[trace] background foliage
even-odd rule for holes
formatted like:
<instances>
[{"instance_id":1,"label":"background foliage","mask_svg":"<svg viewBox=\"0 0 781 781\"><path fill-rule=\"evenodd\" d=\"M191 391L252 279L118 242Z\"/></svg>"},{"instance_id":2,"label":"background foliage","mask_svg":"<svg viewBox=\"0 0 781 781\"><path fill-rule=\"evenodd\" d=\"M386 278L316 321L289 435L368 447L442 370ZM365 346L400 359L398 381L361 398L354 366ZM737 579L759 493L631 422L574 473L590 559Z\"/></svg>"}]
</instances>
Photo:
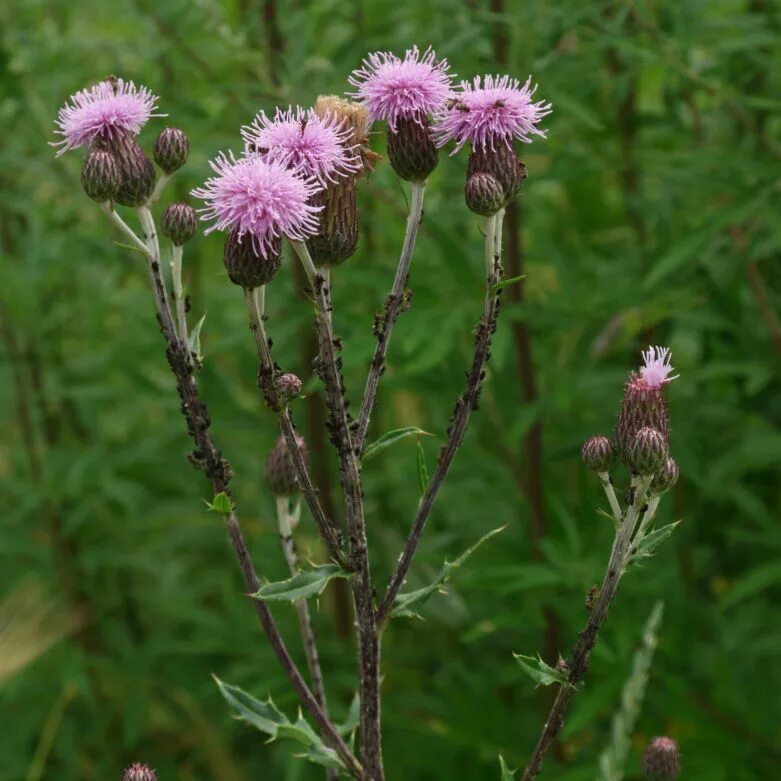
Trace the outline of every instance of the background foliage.
<instances>
[{"instance_id":1,"label":"background foliage","mask_svg":"<svg viewBox=\"0 0 781 781\"><path fill-rule=\"evenodd\" d=\"M430 524L410 581L418 586L487 530L509 524L459 571L449 595L429 602L424 622L400 618L385 636L384 714L388 778L497 778L499 751L511 766L523 765L537 734L550 692L534 689L511 656L569 648L585 619L584 594L600 578L611 540L598 489L577 458L584 437L611 429L626 372L648 341L670 344L681 379L670 388L673 446L683 476L660 519L685 521L652 563L627 577L567 723L560 749L543 776L564 781L594 779L643 624L657 596L665 599L665 617L627 774L638 779L638 753L646 737L666 732L681 741L686 781L773 778L781 760L780 586L781 337L779 71L769 69L781 41L779 6L767 0L557 0L302 1L135 0L125 3L13 0L0 6L0 424L0 492L3 498L0 586L0 779L114 779L134 757L157 767L161 780L309 779L323 776L231 718L209 673L275 701L293 716L294 700L248 609L223 529L204 506L206 485L184 460L186 442L142 270L110 241L109 225L78 189L79 155L55 160L48 146L55 112L70 93L112 72L146 84L159 94L161 108L192 137L192 160L170 188L180 198L207 176L207 159L221 148L238 147L238 128L258 110L344 90L346 77L367 51L433 44L461 76L504 69L521 78L532 72L556 110L546 123L550 138L527 149L530 175L521 206L524 300L507 300L481 407ZM398 324L372 436L402 425L419 425L436 436L423 442L431 464L461 382L480 305L482 265L478 224L461 204L464 156L444 159L432 179L413 275L414 307ZM235 490L260 571L275 580L284 574L270 498L260 476L276 427L261 404L241 297L222 271L220 238L196 239L184 256L196 311L207 311L203 389L212 410L216 437L236 469ZM346 342L346 379L355 399L371 352L370 321L390 283L404 227L405 189L383 164L362 189L363 238L360 252L335 274L336 324ZM407 440L367 465L367 513L378 584L385 582L412 517L417 495L415 447ZM354 689L352 642L332 586L316 614L333 710L344 716ZM270 291L270 315L277 356L306 377L307 310L288 267ZM335 466L311 435L321 481ZM302 547L316 559L320 554L312 525L304 522ZM275 610L293 644L295 611ZM305 401L297 412L306 430L317 406ZM143 137L148 146L163 121L157 119Z\"/></svg>"}]
</instances>

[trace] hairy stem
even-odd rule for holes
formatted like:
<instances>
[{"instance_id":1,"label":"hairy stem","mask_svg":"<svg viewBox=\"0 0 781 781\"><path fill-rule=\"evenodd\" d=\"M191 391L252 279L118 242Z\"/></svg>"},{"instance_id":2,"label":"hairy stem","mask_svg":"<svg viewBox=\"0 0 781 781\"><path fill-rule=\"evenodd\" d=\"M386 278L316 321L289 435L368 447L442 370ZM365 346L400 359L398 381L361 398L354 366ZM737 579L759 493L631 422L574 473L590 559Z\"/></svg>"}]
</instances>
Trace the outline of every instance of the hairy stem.
<instances>
[{"instance_id":1,"label":"hairy stem","mask_svg":"<svg viewBox=\"0 0 781 781\"><path fill-rule=\"evenodd\" d=\"M351 434L351 421L348 413L341 371L342 362L338 355L341 345L333 333L328 273L316 269L304 241L291 241L306 273L313 294L315 307L315 328L318 339L318 355L315 362L315 370L324 385L328 410L328 426L330 435L339 457L340 480L345 499L346 516L352 564L356 572L351 584L358 631L359 672L360 678L360 755L367 781L384 781L382 758L380 699L380 643L376 626L372 584L363 507L359 454Z\"/></svg>"},{"instance_id":2,"label":"hairy stem","mask_svg":"<svg viewBox=\"0 0 781 781\"><path fill-rule=\"evenodd\" d=\"M539 774L542 762L563 725L567 707L587 671L589 658L597 639L599 631L607 615L608 609L616 593L627 562L627 549L644 503L651 478L634 479L627 509L615 538L607 568L598 597L586 626L579 636L568 663L568 682L560 686L529 762L520 781L532 781Z\"/></svg>"},{"instance_id":3,"label":"hairy stem","mask_svg":"<svg viewBox=\"0 0 781 781\"><path fill-rule=\"evenodd\" d=\"M224 493L230 496L229 482L231 477L230 466L214 443L209 430L210 419L206 404L201 400L194 374L194 367L188 350L177 336L161 271L159 250L153 217L147 208L141 207L139 214L144 233L148 269L160 328L166 343L166 357L175 379L189 433L195 445L195 450L190 455L190 462L205 473L215 494ZM312 693L290 655L268 607L264 602L252 600L259 620L277 658L302 702L311 714L322 732L324 739L338 754L353 777L361 779L361 767L345 742ZM260 582L250 557L235 509L223 515L247 591L252 594L260 588Z\"/></svg>"},{"instance_id":4,"label":"hairy stem","mask_svg":"<svg viewBox=\"0 0 781 781\"><path fill-rule=\"evenodd\" d=\"M171 251L171 257L170 264L180 340L189 348L189 335L186 318L186 306L183 293L182 276L182 264L183 246L173 245Z\"/></svg>"},{"instance_id":5,"label":"hairy stem","mask_svg":"<svg viewBox=\"0 0 781 781\"><path fill-rule=\"evenodd\" d=\"M436 469L419 504L416 516L395 570L391 578L377 613L377 623L381 626L387 621L395 599L404 583L434 502L445 480L454 458L463 440L472 411L478 407L480 392L490 354L491 341L497 322L501 290L497 291L496 286L502 276L501 259L501 226L503 211L487 219L485 239L486 290L483 313L476 329L474 357L467 378L466 389L456 402L447 440L440 453Z\"/></svg>"},{"instance_id":6,"label":"hairy stem","mask_svg":"<svg viewBox=\"0 0 781 781\"><path fill-rule=\"evenodd\" d=\"M409 300L406 288L409 277L411 261L415 246L418 230L422 220L425 182L412 182L412 196L405 237L393 285L381 313L376 316L373 328L377 342L371 362L354 437L356 446L361 453L364 447L370 419L376 399L381 376L384 372L385 360L394 324L407 305Z\"/></svg>"},{"instance_id":7,"label":"hairy stem","mask_svg":"<svg viewBox=\"0 0 781 781\"><path fill-rule=\"evenodd\" d=\"M621 521L622 515L622 511L616 496L615 490L608 472L599 472L597 475L602 485L610 506L613 517L617 528Z\"/></svg>"}]
</instances>

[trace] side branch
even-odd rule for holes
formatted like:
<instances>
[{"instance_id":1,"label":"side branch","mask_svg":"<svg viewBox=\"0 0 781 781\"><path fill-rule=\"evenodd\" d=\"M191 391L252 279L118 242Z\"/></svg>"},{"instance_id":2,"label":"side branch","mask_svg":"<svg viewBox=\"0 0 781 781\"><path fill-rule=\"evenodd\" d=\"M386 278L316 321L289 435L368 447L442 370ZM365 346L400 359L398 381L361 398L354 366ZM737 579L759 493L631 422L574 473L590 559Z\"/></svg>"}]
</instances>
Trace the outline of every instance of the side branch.
<instances>
[{"instance_id":1,"label":"side branch","mask_svg":"<svg viewBox=\"0 0 781 781\"><path fill-rule=\"evenodd\" d=\"M466 389L456 402L447 440L440 453L436 469L420 502L413 525L377 613L377 622L381 626L387 621L396 598L404 582L418 546L433 504L446 478L454 458L463 441L472 411L477 409L486 366L490 356L491 340L496 329L500 305L501 289L495 289L502 276L501 257L501 228L503 211L488 219L485 238L487 279L483 313L476 330L474 356L467 377Z\"/></svg>"}]
</instances>

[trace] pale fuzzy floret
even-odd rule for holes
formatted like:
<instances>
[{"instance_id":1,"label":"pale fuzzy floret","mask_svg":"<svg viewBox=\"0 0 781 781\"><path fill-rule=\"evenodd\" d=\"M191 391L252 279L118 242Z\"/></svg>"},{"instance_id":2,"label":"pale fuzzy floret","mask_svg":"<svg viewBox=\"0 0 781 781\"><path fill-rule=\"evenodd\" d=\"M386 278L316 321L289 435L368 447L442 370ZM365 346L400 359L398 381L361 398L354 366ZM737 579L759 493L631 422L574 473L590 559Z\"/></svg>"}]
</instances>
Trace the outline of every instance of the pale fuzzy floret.
<instances>
[{"instance_id":1,"label":"pale fuzzy floret","mask_svg":"<svg viewBox=\"0 0 781 781\"><path fill-rule=\"evenodd\" d=\"M350 84L356 87L356 91L349 94L365 105L369 113L370 121L386 120L392 132L396 131L396 123L402 119L408 119L423 125L428 116L439 110L446 102L450 93L452 79L446 59L437 60L434 50L429 47L423 53L415 46L407 50L403 59L389 52L374 52L363 61L362 67L354 71L348 79Z\"/></svg>"},{"instance_id":2,"label":"pale fuzzy floret","mask_svg":"<svg viewBox=\"0 0 781 781\"><path fill-rule=\"evenodd\" d=\"M495 149L498 142L510 146L514 139L530 144L534 135L545 137L545 132L537 127L538 123L552 111L551 104L544 101L533 102L537 86L531 84L531 77L522 85L518 80L505 76L476 76L472 82L462 81L457 89L452 92L448 101L435 113L435 136L437 145L442 146L452 140L456 142L454 153L458 151L467 143L485 149Z\"/></svg>"},{"instance_id":3,"label":"pale fuzzy floret","mask_svg":"<svg viewBox=\"0 0 781 781\"><path fill-rule=\"evenodd\" d=\"M640 367L639 372L642 379L648 387L653 388L659 387L673 380L678 378L679 375L669 376L674 369L670 363L671 354L669 348L649 346L647 350L642 353L644 361L644 365Z\"/></svg>"},{"instance_id":4,"label":"pale fuzzy floret","mask_svg":"<svg viewBox=\"0 0 781 781\"><path fill-rule=\"evenodd\" d=\"M242 128L242 135L247 145L247 153L258 153L266 160L279 162L290 168L315 178L324 187L342 177L360 171L361 165L357 148L351 143L352 129L345 126L339 118L331 114L321 117L314 110L298 107L282 111L278 109L273 119L261 111L251 125Z\"/></svg>"},{"instance_id":5,"label":"pale fuzzy floret","mask_svg":"<svg viewBox=\"0 0 781 781\"><path fill-rule=\"evenodd\" d=\"M97 141L110 142L128 134L136 137L150 117L163 115L153 114L158 98L143 86L137 88L133 82L126 82L121 79L110 79L75 93L58 113L56 134L63 136L62 140L52 145L60 147L57 156L71 149L92 144Z\"/></svg>"},{"instance_id":6,"label":"pale fuzzy floret","mask_svg":"<svg viewBox=\"0 0 781 781\"><path fill-rule=\"evenodd\" d=\"M191 194L207 203L199 212L203 221L215 221L204 233L209 233L215 230L226 231L237 227L240 237L250 233L255 250L265 258L272 248L274 240L281 236L294 240L303 240L317 232L319 208L310 204L310 198L320 189L315 179L291 171L283 163L264 160L260 155L253 155L236 160L233 155L222 153L210 164L216 175L207 180L204 186L193 190Z\"/></svg>"}]
</instances>

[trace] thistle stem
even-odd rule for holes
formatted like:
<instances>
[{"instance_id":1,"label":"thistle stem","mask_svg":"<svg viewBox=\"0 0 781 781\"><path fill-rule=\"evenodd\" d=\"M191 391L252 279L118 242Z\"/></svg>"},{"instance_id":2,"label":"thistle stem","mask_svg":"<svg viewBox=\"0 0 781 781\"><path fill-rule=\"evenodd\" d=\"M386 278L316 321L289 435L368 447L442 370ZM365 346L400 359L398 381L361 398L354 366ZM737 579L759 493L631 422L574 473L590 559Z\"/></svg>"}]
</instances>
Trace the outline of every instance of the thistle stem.
<instances>
[{"instance_id":1,"label":"thistle stem","mask_svg":"<svg viewBox=\"0 0 781 781\"><path fill-rule=\"evenodd\" d=\"M598 472L597 475L602 485L610 506L616 527L621 523L622 515L622 511L616 495L614 487L607 472Z\"/></svg>"},{"instance_id":2,"label":"thistle stem","mask_svg":"<svg viewBox=\"0 0 781 781\"><path fill-rule=\"evenodd\" d=\"M377 623L381 627L387 622L395 600L404 583L434 502L445 480L455 456L463 441L472 411L478 407L481 386L490 354L491 340L497 324L501 291L495 289L502 275L501 258L501 230L496 223L502 221L503 210L488 219L485 235L486 288L483 313L476 330L474 355L467 379L466 389L456 402L452 421L447 440L440 453L437 467L429 482L418 507L417 513L403 550L377 612Z\"/></svg>"},{"instance_id":3,"label":"thistle stem","mask_svg":"<svg viewBox=\"0 0 781 781\"><path fill-rule=\"evenodd\" d=\"M160 197L163 190L172 177L172 174L161 173L157 180L152 193L147 201L147 206L153 205Z\"/></svg>"},{"instance_id":4,"label":"thistle stem","mask_svg":"<svg viewBox=\"0 0 781 781\"><path fill-rule=\"evenodd\" d=\"M355 445L361 453L364 447L370 419L375 402L393 327L396 321L406 305L405 290L409 277L411 263L419 227L422 221L425 182L412 182L411 201L404 241L392 288L388 296L383 310L375 322L375 329L377 340L368 375L355 433Z\"/></svg>"},{"instance_id":5,"label":"thistle stem","mask_svg":"<svg viewBox=\"0 0 781 781\"><path fill-rule=\"evenodd\" d=\"M182 274L182 265L183 247L178 245L172 245L170 265L180 339L185 346L189 349L189 335L186 318L186 313L185 300L183 295Z\"/></svg>"},{"instance_id":6,"label":"thistle stem","mask_svg":"<svg viewBox=\"0 0 781 781\"><path fill-rule=\"evenodd\" d=\"M124 235L130 240L134 247L140 251L145 255L149 255L149 248L127 224L114 209L110 206L109 201L99 205L101 209Z\"/></svg>"}]
</instances>

